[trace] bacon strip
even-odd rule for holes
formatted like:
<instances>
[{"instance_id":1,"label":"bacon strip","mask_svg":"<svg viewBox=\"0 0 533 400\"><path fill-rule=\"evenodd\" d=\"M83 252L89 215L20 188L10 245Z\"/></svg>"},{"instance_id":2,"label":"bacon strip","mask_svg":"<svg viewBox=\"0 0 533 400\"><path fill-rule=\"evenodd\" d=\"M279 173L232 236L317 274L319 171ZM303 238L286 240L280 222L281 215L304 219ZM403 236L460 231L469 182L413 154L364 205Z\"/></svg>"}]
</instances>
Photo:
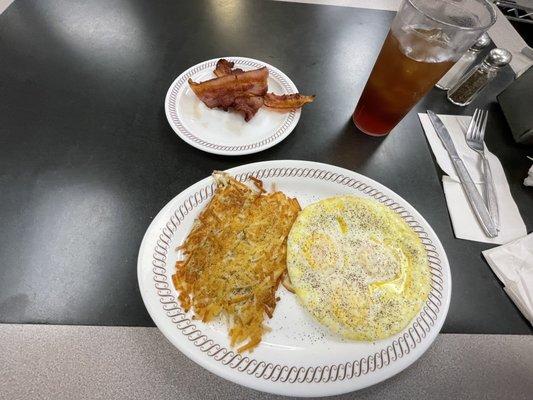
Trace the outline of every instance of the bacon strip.
<instances>
[{"instance_id":1,"label":"bacon strip","mask_svg":"<svg viewBox=\"0 0 533 400\"><path fill-rule=\"evenodd\" d=\"M233 69L234 65L234 62L231 62L225 59L220 59L217 63L214 72L215 76L220 77L233 74L239 74L244 72L242 69L238 68Z\"/></svg>"},{"instance_id":2,"label":"bacon strip","mask_svg":"<svg viewBox=\"0 0 533 400\"><path fill-rule=\"evenodd\" d=\"M244 96L236 98L233 106L234 110L235 110L243 114L245 121L248 122L257 112L263 105L263 97L259 96L254 96L246 97Z\"/></svg>"},{"instance_id":3,"label":"bacon strip","mask_svg":"<svg viewBox=\"0 0 533 400\"><path fill-rule=\"evenodd\" d=\"M189 85L198 98L209 108L220 108L226 111L232 109L242 114L247 123L263 105L284 112L299 108L306 104L314 101L315 96L309 96L298 94L277 95L273 93L268 93L268 69L265 67L249 71L244 71L239 68L234 68L235 63L224 59L219 59L214 70L216 77L210 80L198 83L189 78Z\"/></svg>"},{"instance_id":4,"label":"bacon strip","mask_svg":"<svg viewBox=\"0 0 533 400\"><path fill-rule=\"evenodd\" d=\"M197 83L189 79L188 82L191 88L196 95L207 107L212 108L220 107L226 111L235 104L235 100L240 97L253 97L257 96L262 97L267 93L268 87L267 78L268 80L268 69L264 67L259 69L248 71L242 73L223 76L199 83Z\"/></svg>"},{"instance_id":5,"label":"bacon strip","mask_svg":"<svg viewBox=\"0 0 533 400\"><path fill-rule=\"evenodd\" d=\"M293 94L277 95L273 93L267 93L264 97L264 105L271 108L289 110L299 108L305 105L314 101L315 95L308 96L297 93Z\"/></svg>"}]
</instances>

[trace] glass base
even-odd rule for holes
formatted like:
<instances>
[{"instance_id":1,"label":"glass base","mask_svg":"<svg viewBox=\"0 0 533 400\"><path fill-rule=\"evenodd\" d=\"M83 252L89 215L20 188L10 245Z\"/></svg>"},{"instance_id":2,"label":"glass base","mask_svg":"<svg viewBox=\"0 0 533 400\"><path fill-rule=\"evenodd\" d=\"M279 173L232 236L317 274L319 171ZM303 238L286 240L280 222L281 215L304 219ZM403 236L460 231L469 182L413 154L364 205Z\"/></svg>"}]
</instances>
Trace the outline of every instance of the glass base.
<instances>
[{"instance_id":1,"label":"glass base","mask_svg":"<svg viewBox=\"0 0 533 400\"><path fill-rule=\"evenodd\" d=\"M367 131L358 125L355 119L355 117L352 117L352 120L357 129L361 131L363 133L370 136L376 137L380 137L388 135L391 132L379 133L375 133Z\"/></svg>"}]
</instances>

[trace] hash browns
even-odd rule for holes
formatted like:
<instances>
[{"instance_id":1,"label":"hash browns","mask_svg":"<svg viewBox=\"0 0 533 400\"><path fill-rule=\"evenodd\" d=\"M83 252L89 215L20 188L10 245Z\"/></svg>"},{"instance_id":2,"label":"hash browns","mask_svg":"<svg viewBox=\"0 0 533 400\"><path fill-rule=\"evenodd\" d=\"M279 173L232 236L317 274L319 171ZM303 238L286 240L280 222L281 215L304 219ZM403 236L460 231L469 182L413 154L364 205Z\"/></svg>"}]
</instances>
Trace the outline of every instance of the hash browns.
<instances>
[{"instance_id":1,"label":"hash browns","mask_svg":"<svg viewBox=\"0 0 533 400\"><path fill-rule=\"evenodd\" d=\"M184 260L176 262L176 271L172 278L175 287L179 294L179 300L185 311L193 310L196 318L208 323L221 314L228 317L231 346L239 345L238 352L250 351L260 343L263 333L268 329L262 324L265 316L272 317L277 301L276 290L286 274L286 240L293 223L301 209L297 200L289 198L281 192L267 193L259 179L251 178L255 188L247 186L225 173L215 172L214 177L218 186L212 199L198 217L185 241L180 247L184 254Z\"/></svg>"}]
</instances>

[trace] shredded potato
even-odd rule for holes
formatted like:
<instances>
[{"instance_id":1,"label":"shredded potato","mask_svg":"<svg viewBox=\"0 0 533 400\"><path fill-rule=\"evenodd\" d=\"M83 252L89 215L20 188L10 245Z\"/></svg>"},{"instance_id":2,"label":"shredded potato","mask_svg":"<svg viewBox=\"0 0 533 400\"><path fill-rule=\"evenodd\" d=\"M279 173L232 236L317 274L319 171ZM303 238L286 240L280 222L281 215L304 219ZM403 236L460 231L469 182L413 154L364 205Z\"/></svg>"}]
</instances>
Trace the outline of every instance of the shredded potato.
<instances>
[{"instance_id":1,"label":"shredded potato","mask_svg":"<svg viewBox=\"0 0 533 400\"><path fill-rule=\"evenodd\" d=\"M286 274L286 242L289 231L301 208L297 200L288 198L282 192L266 193L261 181L256 178L250 178L255 185L253 189L224 173L214 172L218 187L212 199L196 220L186 240L180 248L185 255L184 260L176 262L176 271L172 278L175 287L179 293L179 301L186 311L193 310L196 318L208 323L220 315L228 316L231 346L240 345L238 352L250 351L260 343L263 333L268 330L263 324L265 315L271 318L277 303L276 290Z\"/></svg>"}]
</instances>

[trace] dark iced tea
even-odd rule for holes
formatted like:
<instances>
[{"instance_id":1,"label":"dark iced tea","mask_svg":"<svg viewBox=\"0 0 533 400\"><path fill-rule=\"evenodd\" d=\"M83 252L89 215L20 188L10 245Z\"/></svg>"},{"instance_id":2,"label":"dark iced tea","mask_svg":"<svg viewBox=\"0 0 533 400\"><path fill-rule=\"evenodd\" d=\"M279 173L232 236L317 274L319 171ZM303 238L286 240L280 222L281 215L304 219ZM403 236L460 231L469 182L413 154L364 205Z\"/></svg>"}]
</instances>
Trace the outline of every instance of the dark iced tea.
<instances>
[{"instance_id":1,"label":"dark iced tea","mask_svg":"<svg viewBox=\"0 0 533 400\"><path fill-rule=\"evenodd\" d=\"M451 67L455 64L442 48L436 47L429 47L426 41L439 33L434 31L412 29L411 32L402 32L402 44L390 30L353 115L353 121L360 130L370 135L379 136L387 134Z\"/></svg>"}]
</instances>

